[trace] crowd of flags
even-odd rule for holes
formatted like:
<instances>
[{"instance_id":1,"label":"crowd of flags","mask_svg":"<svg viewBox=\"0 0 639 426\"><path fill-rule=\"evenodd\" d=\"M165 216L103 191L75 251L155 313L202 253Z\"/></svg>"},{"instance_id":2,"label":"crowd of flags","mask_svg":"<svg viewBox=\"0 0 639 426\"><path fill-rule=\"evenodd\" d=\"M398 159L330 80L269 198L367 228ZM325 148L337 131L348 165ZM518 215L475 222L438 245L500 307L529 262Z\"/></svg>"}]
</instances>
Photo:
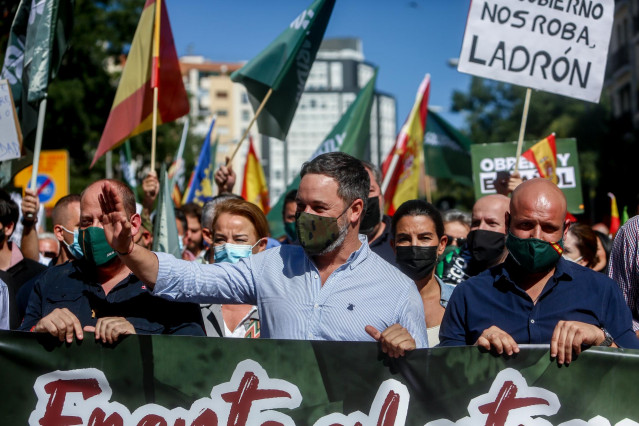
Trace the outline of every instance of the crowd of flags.
<instances>
[{"instance_id":1,"label":"crowd of flags","mask_svg":"<svg viewBox=\"0 0 639 426\"><path fill-rule=\"evenodd\" d=\"M117 89L113 103L91 165L107 152L123 145L120 154L123 177L134 190L137 185L132 166L129 138L151 129L154 125L171 122L189 114L189 101L183 83L167 10L163 0L146 0ZM230 76L232 80L245 86L255 113L259 134L285 140L303 90L335 5L335 0L316 0L296 17L276 39L254 58ZM429 111L430 76L426 75L418 88L414 105L382 167L386 214L392 215L403 201L419 197L419 182L424 180L424 170L429 176L453 179L470 186L470 141L434 111ZM34 127L34 115L38 102L46 96L48 82L55 76L72 30L74 0L42 0L33 10L33 0L21 0L12 26L2 74L10 82L24 132L29 133ZM165 206L194 202L203 204L215 195L214 180L218 140L213 137L216 121L214 116L202 145L197 163L186 185L184 163L182 158L188 125L186 121L183 137L174 163L160 174L161 190L159 196L158 233L175 221L173 210ZM366 154L370 136L370 114L375 97L376 71L335 126L319 145L313 156L326 152L338 150L363 159ZM283 197L271 207L267 182L253 140L249 141L243 176L242 197L258 205L267 214L274 235L282 234L281 215ZM553 133L521 155L536 165L541 176L557 182L557 160L555 138ZM611 196L611 231L618 229L620 221L615 198ZM178 237L171 235L157 243L176 248L170 240ZM285 191L296 189L299 184L299 175Z\"/></svg>"}]
</instances>

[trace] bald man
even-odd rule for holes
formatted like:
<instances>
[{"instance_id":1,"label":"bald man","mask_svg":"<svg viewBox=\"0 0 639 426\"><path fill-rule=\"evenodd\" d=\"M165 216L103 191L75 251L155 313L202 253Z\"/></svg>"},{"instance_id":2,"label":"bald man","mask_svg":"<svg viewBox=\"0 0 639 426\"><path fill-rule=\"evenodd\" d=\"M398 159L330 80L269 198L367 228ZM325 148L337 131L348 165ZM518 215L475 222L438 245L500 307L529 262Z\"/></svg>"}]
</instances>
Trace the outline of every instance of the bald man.
<instances>
[{"instance_id":1,"label":"bald man","mask_svg":"<svg viewBox=\"0 0 639 426\"><path fill-rule=\"evenodd\" d=\"M510 199L504 195L493 194L484 196L477 200L473 207L470 231L467 236L467 241L460 249L448 255L442 260L439 274L443 281L450 284L458 284L504 261L507 254L505 246L505 236L507 231L506 222L506 216L509 210Z\"/></svg>"},{"instance_id":2,"label":"bald man","mask_svg":"<svg viewBox=\"0 0 639 426\"><path fill-rule=\"evenodd\" d=\"M570 222L566 220L566 200L561 190L548 179L532 179L523 183L514 190L510 205L510 213L506 215L508 232L506 244L510 254L504 263L458 285L449 302L440 329L440 346L476 345L499 354L511 355L520 351L517 344L550 344L550 354L561 364L568 364L585 347L598 345L631 348L639 348L639 341L632 330L631 314L616 283L603 275L563 259L563 242Z\"/></svg>"}]
</instances>

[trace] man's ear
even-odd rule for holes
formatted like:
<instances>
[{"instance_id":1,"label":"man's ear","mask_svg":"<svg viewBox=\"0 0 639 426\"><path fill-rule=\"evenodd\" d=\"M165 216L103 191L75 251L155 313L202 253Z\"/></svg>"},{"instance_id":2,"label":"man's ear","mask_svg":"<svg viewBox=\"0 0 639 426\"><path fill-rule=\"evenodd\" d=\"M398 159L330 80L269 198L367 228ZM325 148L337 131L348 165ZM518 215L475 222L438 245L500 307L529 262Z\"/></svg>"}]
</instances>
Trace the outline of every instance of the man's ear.
<instances>
[{"instance_id":1,"label":"man's ear","mask_svg":"<svg viewBox=\"0 0 639 426\"><path fill-rule=\"evenodd\" d=\"M140 214L136 213L130 217L131 231L131 235L135 237L140 230L142 221L141 218Z\"/></svg>"},{"instance_id":2,"label":"man's ear","mask_svg":"<svg viewBox=\"0 0 639 426\"><path fill-rule=\"evenodd\" d=\"M440 240L437 251L438 256L443 254L447 246L448 242L448 237L447 235L443 235Z\"/></svg>"},{"instance_id":3,"label":"man's ear","mask_svg":"<svg viewBox=\"0 0 639 426\"><path fill-rule=\"evenodd\" d=\"M351 206L352 213L350 219L351 223L358 223L360 219L361 216L363 215L364 203L362 199L356 199Z\"/></svg>"},{"instance_id":4,"label":"man's ear","mask_svg":"<svg viewBox=\"0 0 639 426\"><path fill-rule=\"evenodd\" d=\"M565 220L564 225L563 235L562 237L564 240L565 241L569 229L571 224L571 221L569 220Z\"/></svg>"},{"instance_id":5,"label":"man's ear","mask_svg":"<svg viewBox=\"0 0 639 426\"><path fill-rule=\"evenodd\" d=\"M505 213L505 220L506 233L507 235L510 230L510 225L511 217L509 212L507 210Z\"/></svg>"},{"instance_id":6,"label":"man's ear","mask_svg":"<svg viewBox=\"0 0 639 426\"><path fill-rule=\"evenodd\" d=\"M64 238L64 232L62 228L59 224L55 224L53 228L53 232L59 242L65 241Z\"/></svg>"},{"instance_id":7,"label":"man's ear","mask_svg":"<svg viewBox=\"0 0 639 426\"><path fill-rule=\"evenodd\" d=\"M13 222L9 222L9 224L3 227L3 231L5 232L6 239L9 239L13 233L15 229L15 223Z\"/></svg>"}]
</instances>

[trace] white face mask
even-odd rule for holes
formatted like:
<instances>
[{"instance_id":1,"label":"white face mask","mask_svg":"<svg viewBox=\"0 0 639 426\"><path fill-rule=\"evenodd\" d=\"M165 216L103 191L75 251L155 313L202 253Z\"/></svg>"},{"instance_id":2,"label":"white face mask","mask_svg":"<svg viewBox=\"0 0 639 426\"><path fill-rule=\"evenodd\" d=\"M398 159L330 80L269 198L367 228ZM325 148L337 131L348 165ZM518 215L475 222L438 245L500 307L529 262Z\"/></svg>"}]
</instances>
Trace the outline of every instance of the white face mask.
<instances>
[{"instance_id":1,"label":"white face mask","mask_svg":"<svg viewBox=\"0 0 639 426\"><path fill-rule=\"evenodd\" d=\"M567 260L574 263L578 263L579 261L583 259L583 256L578 257L577 259L573 259L569 257L565 254L563 254L562 257Z\"/></svg>"}]
</instances>

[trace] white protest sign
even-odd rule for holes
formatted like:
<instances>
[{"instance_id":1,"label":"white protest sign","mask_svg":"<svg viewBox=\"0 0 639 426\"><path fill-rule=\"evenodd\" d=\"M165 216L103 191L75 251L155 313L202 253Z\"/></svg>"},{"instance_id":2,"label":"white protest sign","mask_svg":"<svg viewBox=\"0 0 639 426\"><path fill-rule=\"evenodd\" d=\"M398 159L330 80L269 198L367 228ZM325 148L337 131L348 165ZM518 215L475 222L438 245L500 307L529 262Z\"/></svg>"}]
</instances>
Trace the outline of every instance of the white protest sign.
<instances>
[{"instance_id":1,"label":"white protest sign","mask_svg":"<svg viewBox=\"0 0 639 426\"><path fill-rule=\"evenodd\" d=\"M472 0L470 8L458 67L459 71L487 78L567 96L596 103L600 98L604 77L615 8L614 0Z\"/></svg>"},{"instance_id":2,"label":"white protest sign","mask_svg":"<svg viewBox=\"0 0 639 426\"><path fill-rule=\"evenodd\" d=\"M0 80L0 161L18 158L21 156L21 149L22 137L11 93L11 88L6 80Z\"/></svg>"}]
</instances>

